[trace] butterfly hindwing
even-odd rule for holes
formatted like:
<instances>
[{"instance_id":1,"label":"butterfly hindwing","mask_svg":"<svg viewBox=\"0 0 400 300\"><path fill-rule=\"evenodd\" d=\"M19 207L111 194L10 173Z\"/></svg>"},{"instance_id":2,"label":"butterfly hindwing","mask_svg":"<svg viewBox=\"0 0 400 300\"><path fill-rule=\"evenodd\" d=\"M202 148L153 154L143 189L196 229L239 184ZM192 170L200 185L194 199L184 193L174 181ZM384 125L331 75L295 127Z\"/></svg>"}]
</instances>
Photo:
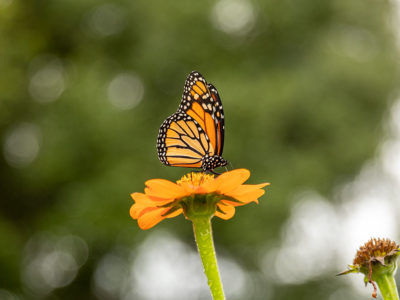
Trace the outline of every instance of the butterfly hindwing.
<instances>
[{"instance_id":1,"label":"butterfly hindwing","mask_svg":"<svg viewBox=\"0 0 400 300\"><path fill-rule=\"evenodd\" d=\"M211 150L209 140L206 134L196 121L191 117L179 112L177 112L164 121L160 128L157 144L159 158L164 164L173 166L196 167L201 167L201 159Z\"/></svg>"}]
</instances>

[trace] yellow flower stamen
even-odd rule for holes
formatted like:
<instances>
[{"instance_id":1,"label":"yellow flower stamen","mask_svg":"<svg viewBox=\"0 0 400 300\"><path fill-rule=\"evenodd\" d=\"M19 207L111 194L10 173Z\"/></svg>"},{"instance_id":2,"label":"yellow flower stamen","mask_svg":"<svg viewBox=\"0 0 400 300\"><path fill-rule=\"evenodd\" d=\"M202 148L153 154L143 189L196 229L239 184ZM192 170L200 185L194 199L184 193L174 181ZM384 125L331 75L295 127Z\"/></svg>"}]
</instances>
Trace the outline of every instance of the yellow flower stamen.
<instances>
[{"instance_id":1,"label":"yellow flower stamen","mask_svg":"<svg viewBox=\"0 0 400 300\"><path fill-rule=\"evenodd\" d=\"M192 172L190 173L185 175L179 180L177 182L178 185L182 185L185 183L191 184L193 186L199 186L204 183L210 180L212 180L214 179L214 175L201 172Z\"/></svg>"}]
</instances>

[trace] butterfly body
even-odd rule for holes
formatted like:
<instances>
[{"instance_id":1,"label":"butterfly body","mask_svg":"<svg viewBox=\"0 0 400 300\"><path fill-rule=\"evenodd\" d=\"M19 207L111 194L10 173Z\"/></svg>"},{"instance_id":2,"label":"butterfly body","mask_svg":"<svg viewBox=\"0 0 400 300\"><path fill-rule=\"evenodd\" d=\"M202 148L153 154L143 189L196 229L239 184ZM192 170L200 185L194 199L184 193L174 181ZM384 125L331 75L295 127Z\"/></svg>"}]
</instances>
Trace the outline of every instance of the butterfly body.
<instances>
[{"instance_id":1,"label":"butterfly body","mask_svg":"<svg viewBox=\"0 0 400 300\"><path fill-rule=\"evenodd\" d=\"M228 162L222 158L223 145L224 141L224 116L222 104L218 93L216 89L212 84L208 84L200 73L194 71L189 74L185 84L182 100L176 113L167 118L162 124L160 128L157 143L158 157L163 164L173 166L197 168L212 172L215 168L227 165Z\"/></svg>"},{"instance_id":2,"label":"butterfly body","mask_svg":"<svg viewBox=\"0 0 400 300\"><path fill-rule=\"evenodd\" d=\"M211 156L205 155L207 156L203 157L201 167L204 171L211 170L212 170L218 167L226 166L229 163L221 156L215 155Z\"/></svg>"}]
</instances>

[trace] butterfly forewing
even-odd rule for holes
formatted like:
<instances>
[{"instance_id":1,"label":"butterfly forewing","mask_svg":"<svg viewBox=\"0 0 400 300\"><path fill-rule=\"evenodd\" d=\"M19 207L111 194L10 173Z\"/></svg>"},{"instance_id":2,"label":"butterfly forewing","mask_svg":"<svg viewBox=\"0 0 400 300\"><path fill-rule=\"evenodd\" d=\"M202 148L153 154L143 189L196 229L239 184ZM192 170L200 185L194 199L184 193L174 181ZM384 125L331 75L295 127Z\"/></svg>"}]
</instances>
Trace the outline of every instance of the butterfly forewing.
<instances>
[{"instance_id":1,"label":"butterfly forewing","mask_svg":"<svg viewBox=\"0 0 400 300\"><path fill-rule=\"evenodd\" d=\"M224 132L224 117L222 105L219 95L216 89L212 84L208 84L202 75L194 70L188 77L186 81L181 103L178 110L183 112L193 117L208 135L211 143L216 152L209 154L212 155L222 155Z\"/></svg>"},{"instance_id":2,"label":"butterfly forewing","mask_svg":"<svg viewBox=\"0 0 400 300\"><path fill-rule=\"evenodd\" d=\"M222 103L219 96L217 89L211 84L207 84L210 91L212 99L214 100L215 111L214 115L214 119L216 123L217 143L217 155L222 155L224 142L224 115Z\"/></svg>"}]
</instances>

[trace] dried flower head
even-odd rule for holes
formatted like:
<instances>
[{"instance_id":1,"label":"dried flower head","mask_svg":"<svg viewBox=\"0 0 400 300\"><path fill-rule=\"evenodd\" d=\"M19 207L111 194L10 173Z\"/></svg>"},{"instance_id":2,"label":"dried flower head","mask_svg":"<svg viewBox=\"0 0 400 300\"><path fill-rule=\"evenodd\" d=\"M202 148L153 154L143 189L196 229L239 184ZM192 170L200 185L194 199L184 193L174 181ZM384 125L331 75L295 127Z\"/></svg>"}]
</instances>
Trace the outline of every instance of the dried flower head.
<instances>
[{"instance_id":1,"label":"dried flower head","mask_svg":"<svg viewBox=\"0 0 400 300\"><path fill-rule=\"evenodd\" d=\"M362 246L360 248L357 252L352 265L359 266L367 265L371 262L377 261L384 265L385 263L385 258L393 255L399 251L399 245L387 238L386 239L372 238Z\"/></svg>"},{"instance_id":2,"label":"dried flower head","mask_svg":"<svg viewBox=\"0 0 400 300\"><path fill-rule=\"evenodd\" d=\"M372 296L376 299L377 293L377 288L375 283L378 279L379 276L390 274L392 276L396 269L396 260L400 253L400 249L399 245L387 238L386 239L376 238L372 238L357 250L356 256L353 261L353 265L349 265L349 269L337 275L343 275L351 273L363 273L365 276L364 282L373 284L374 289Z\"/></svg>"}]
</instances>

